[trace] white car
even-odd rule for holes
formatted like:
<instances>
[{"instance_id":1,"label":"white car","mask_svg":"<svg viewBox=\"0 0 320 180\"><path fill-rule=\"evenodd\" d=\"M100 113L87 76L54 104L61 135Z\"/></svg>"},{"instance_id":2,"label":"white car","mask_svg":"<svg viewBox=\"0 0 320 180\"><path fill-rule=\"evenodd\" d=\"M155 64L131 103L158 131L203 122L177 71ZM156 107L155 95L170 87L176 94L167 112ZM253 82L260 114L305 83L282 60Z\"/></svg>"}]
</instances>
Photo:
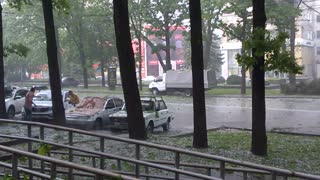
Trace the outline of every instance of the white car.
<instances>
[{"instance_id":1,"label":"white car","mask_svg":"<svg viewBox=\"0 0 320 180\"><path fill-rule=\"evenodd\" d=\"M18 113L22 112L23 107L25 102L25 97L28 91L29 90L25 89L21 88L22 89L17 88L13 89L7 88L5 95L5 98L6 110L8 114L8 118L11 119Z\"/></svg>"},{"instance_id":2,"label":"white car","mask_svg":"<svg viewBox=\"0 0 320 180\"><path fill-rule=\"evenodd\" d=\"M171 122L174 118L172 114L168 109L162 97L156 96L147 96L141 98L141 103L143 111L143 116L145 120L146 129L150 132L153 132L153 129L157 127L162 127L164 131L168 131ZM121 111L120 111L109 116L111 123L111 127L110 125L111 130L113 130L120 129L118 130L128 129L127 113L126 110L125 105L124 105Z\"/></svg>"},{"instance_id":3,"label":"white car","mask_svg":"<svg viewBox=\"0 0 320 180\"><path fill-rule=\"evenodd\" d=\"M51 90L44 90L37 93L36 93L34 98L33 99L34 104L36 104L36 106L33 106L32 109L32 119L35 120L49 120L53 119L52 103ZM68 95L68 91L62 90L62 97L64 108L64 109L68 109L75 106L72 105L67 102ZM22 118L23 120L25 116L25 113L23 109Z\"/></svg>"},{"instance_id":4,"label":"white car","mask_svg":"<svg viewBox=\"0 0 320 180\"><path fill-rule=\"evenodd\" d=\"M75 127L83 127L87 129L102 129L105 125L109 125L110 124L109 117L110 114L120 111L123 105L124 104L122 99L114 97L112 97L105 99L98 97L85 97L76 107L66 110L66 124Z\"/></svg>"}]
</instances>

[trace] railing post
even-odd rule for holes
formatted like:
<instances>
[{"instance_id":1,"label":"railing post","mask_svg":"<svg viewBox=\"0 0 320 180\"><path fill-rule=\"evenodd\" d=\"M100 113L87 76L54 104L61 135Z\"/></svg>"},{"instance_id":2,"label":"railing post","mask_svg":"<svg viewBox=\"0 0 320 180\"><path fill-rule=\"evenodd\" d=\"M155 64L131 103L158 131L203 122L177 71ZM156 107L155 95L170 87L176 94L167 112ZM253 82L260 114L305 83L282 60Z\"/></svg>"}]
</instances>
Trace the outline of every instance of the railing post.
<instances>
[{"instance_id":1,"label":"railing post","mask_svg":"<svg viewBox=\"0 0 320 180\"><path fill-rule=\"evenodd\" d=\"M68 131L68 142L69 146L73 146L73 133L72 131ZM73 180L73 170L74 169L70 168L68 170L68 178L69 180ZM69 154L69 162L73 162L73 150L71 149L67 150L70 152L68 152Z\"/></svg>"},{"instance_id":2,"label":"railing post","mask_svg":"<svg viewBox=\"0 0 320 180\"><path fill-rule=\"evenodd\" d=\"M44 127L42 126L40 126L40 138L39 136L40 140L44 140ZM44 171L45 167L44 161L42 159L40 162L41 169L41 173L42 173L46 172Z\"/></svg>"},{"instance_id":3,"label":"railing post","mask_svg":"<svg viewBox=\"0 0 320 180\"><path fill-rule=\"evenodd\" d=\"M19 179L18 164L18 155L16 154L12 154L12 176L14 180L18 180Z\"/></svg>"},{"instance_id":4,"label":"railing post","mask_svg":"<svg viewBox=\"0 0 320 180\"><path fill-rule=\"evenodd\" d=\"M103 152L104 152L104 148L105 150L104 145L104 139L102 136L100 139L100 151ZM100 158L101 159L100 162L100 169L104 169L104 165L105 163L104 162L105 158L102 154Z\"/></svg>"},{"instance_id":5,"label":"railing post","mask_svg":"<svg viewBox=\"0 0 320 180\"><path fill-rule=\"evenodd\" d=\"M175 165L176 169L179 169L180 165L180 153L179 152L175 152ZM178 180L179 178L179 174L177 171L175 174L175 180Z\"/></svg>"},{"instance_id":6,"label":"railing post","mask_svg":"<svg viewBox=\"0 0 320 180\"><path fill-rule=\"evenodd\" d=\"M136 159L139 160L140 158L140 145L138 144L136 144L136 149L135 147L136 151L135 150L136 153ZM137 178L141 177L140 176L140 166L137 162L136 165L135 170L136 172L135 173Z\"/></svg>"},{"instance_id":7,"label":"railing post","mask_svg":"<svg viewBox=\"0 0 320 180\"><path fill-rule=\"evenodd\" d=\"M149 180L149 170L148 166L145 166L145 168L146 180Z\"/></svg>"},{"instance_id":8,"label":"railing post","mask_svg":"<svg viewBox=\"0 0 320 180\"><path fill-rule=\"evenodd\" d=\"M248 173L247 172L243 172L243 180L247 180L248 178Z\"/></svg>"},{"instance_id":9,"label":"railing post","mask_svg":"<svg viewBox=\"0 0 320 180\"><path fill-rule=\"evenodd\" d=\"M28 138L32 138L32 128L31 124L28 124L27 126L27 130ZM28 163L29 169L33 169L33 162L31 157L28 158ZM32 152L32 141L28 141L28 152ZM32 175L30 175L30 180L31 180L33 179Z\"/></svg>"},{"instance_id":10,"label":"railing post","mask_svg":"<svg viewBox=\"0 0 320 180\"><path fill-rule=\"evenodd\" d=\"M211 176L211 168L207 168L207 175L210 176Z\"/></svg>"},{"instance_id":11,"label":"railing post","mask_svg":"<svg viewBox=\"0 0 320 180\"><path fill-rule=\"evenodd\" d=\"M55 163L52 163L51 166L50 178L51 180L55 180L57 175L56 168L57 168Z\"/></svg>"},{"instance_id":12,"label":"railing post","mask_svg":"<svg viewBox=\"0 0 320 180\"><path fill-rule=\"evenodd\" d=\"M95 180L103 180L103 176L101 175L96 175L95 178Z\"/></svg>"},{"instance_id":13,"label":"railing post","mask_svg":"<svg viewBox=\"0 0 320 180\"><path fill-rule=\"evenodd\" d=\"M272 180L276 180L277 176L275 172L272 172Z\"/></svg>"},{"instance_id":14,"label":"railing post","mask_svg":"<svg viewBox=\"0 0 320 180\"><path fill-rule=\"evenodd\" d=\"M94 157L92 157L92 164L95 169L96 167L96 158Z\"/></svg>"},{"instance_id":15,"label":"railing post","mask_svg":"<svg viewBox=\"0 0 320 180\"><path fill-rule=\"evenodd\" d=\"M117 167L119 171L122 171L121 162L121 160L117 159Z\"/></svg>"},{"instance_id":16,"label":"railing post","mask_svg":"<svg viewBox=\"0 0 320 180\"><path fill-rule=\"evenodd\" d=\"M226 162L222 161L220 163L220 177L221 179L225 179L225 163Z\"/></svg>"}]
</instances>

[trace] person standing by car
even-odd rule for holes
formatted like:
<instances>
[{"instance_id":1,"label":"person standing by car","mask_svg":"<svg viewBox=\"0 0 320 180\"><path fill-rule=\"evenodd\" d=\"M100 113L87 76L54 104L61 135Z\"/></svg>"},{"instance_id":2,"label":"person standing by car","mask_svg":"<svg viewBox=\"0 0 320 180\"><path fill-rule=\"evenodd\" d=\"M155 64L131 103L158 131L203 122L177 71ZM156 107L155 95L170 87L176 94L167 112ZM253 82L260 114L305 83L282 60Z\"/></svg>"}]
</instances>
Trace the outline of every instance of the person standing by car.
<instances>
[{"instance_id":1,"label":"person standing by car","mask_svg":"<svg viewBox=\"0 0 320 180\"><path fill-rule=\"evenodd\" d=\"M73 104L71 105L75 106L78 104L79 104L80 101L78 95L77 95L70 90L68 93L69 100L68 98L68 100L69 104Z\"/></svg>"},{"instance_id":2,"label":"person standing by car","mask_svg":"<svg viewBox=\"0 0 320 180\"><path fill-rule=\"evenodd\" d=\"M33 99L35 91L35 89L33 86L28 92L25 97L25 102L24 106L25 112L25 120L27 121L31 121L32 119L32 104L36 105L35 106L37 105L33 103Z\"/></svg>"}]
</instances>

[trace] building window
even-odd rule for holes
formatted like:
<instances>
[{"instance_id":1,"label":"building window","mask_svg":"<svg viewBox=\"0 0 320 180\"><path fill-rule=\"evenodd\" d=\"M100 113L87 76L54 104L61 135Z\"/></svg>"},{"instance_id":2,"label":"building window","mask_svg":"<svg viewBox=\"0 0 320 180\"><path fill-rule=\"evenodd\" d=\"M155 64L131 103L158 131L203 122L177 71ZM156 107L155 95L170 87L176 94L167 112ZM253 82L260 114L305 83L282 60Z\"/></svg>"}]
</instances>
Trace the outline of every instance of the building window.
<instances>
[{"instance_id":1,"label":"building window","mask_svg":"<svg viewBox=\"0 0 320 180\"><path fill-rule=\"evenodd\" d=\"M320 39L320 31L317 31L317 39Z\"/></svg>"},{"instance_id":2,"label":"building window","mask_svg":"<svg viewBox=\"0 0 320 180\"><path fill-rule=\"evenodd\" d=\"M317 55L320 55L320 47L317 47Z\"/></svg>"},{"instance_id":3,"label":"building window","mask_svg":"<svg viewBox=\"0 0 320 180\"><path fill-rule=\"evenodd\" d=\"M317 15L317 22L320 22L320 15Z\"/></svg>"}]
</instances>

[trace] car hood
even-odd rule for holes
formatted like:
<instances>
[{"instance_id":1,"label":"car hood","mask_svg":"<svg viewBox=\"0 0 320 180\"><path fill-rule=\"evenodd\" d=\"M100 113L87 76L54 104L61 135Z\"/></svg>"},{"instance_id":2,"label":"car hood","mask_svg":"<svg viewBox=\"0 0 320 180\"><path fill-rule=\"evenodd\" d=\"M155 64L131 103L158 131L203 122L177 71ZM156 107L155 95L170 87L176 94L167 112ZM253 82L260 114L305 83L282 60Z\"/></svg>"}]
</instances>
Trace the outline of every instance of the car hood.
<instances>
[{"instance_id":1,"label":"car hood","mask_svg":"<svg viewBox=\"0 0 320 180\"><path fill-rule=\"evenodd\" d=\"M66 116L92 116L101 111L102 109L95 108L93 109L89 108L91 109L87 108L76 108L78 107L74 108L68 109L65 111Z\"/></svg>"},{"instance_id":2,"label":"car hood","mask_svg":"<svg viewBox=\"0 0 320 180\"><path fill-rule=\"evenodd\" d=\"M32 101L38 106L43 106L48 107L52 107L52 101Z\"/></svg>"},{"instance_id":3,"label":"car hood","mask_svg":"<svg viewBox=\"0 0 320 180\"><path fill-rule=\"evenodd\" d=\"M117 112L110 115L109 117L117 117L120 118L118 117L122 118L120 117L125 118L127 117L127 112L122 110L122 111ZM152 111L144 111L143 114L144 119L146 117L154 114L156 112Z\"/></svg>"}]
</instances>

